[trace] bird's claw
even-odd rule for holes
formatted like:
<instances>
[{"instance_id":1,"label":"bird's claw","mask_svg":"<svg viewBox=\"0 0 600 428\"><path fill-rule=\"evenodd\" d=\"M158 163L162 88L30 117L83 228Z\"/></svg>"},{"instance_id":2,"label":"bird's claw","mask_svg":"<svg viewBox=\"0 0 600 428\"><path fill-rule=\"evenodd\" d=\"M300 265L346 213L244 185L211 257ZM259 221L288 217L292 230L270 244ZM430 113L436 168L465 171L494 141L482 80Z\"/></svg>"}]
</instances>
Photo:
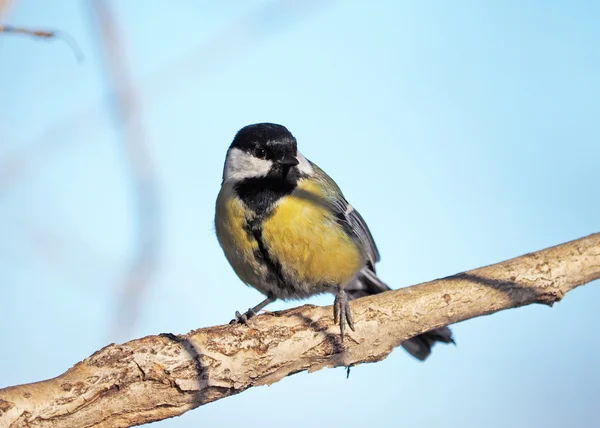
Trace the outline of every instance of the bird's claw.
<instances>
[{"instance_id":1,"label":"bird's claw","mask_svg":"<svg viewBox=\"0 0 600 428\"><path fill-rule=\"evenodd\" d=\"M351 314L348 297L344 290L340 289L336 294L336 297L334 303L334 323L340 325L340 330L341 340L344 341L345 327L347 323L352 331L355 331L355 329Z\"/></svg>"},{"instance_id":2,"label":"bird's claw","mask_svg":"<svg viewBox=\"0 0 600 428\"><path fill-rule=\"evenodd\" d=\"M235 312L235 319L231 320L229 324L247 324L249 319L257 315L255 311L251 308L249 308L248 311L242 314L238 311Z\"/></svg>"}]
</instances>

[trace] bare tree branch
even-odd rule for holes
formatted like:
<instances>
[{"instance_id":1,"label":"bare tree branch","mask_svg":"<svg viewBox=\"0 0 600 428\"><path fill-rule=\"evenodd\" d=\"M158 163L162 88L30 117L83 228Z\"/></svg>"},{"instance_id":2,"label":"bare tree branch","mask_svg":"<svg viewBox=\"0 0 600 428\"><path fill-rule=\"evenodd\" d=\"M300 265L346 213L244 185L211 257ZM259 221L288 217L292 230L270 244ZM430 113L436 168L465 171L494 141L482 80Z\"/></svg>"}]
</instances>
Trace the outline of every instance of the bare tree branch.
<instances>
[{"instance_id":1,"label":"bare tree branch","mask_svg":"<svg viewBox=\"0 0 600 428\"><path fill-rule=\"evenodd\" d=\"M315 371L326 367L347 366L382 360L404 340L431 329L507 309L535 303L551 305L560 300L570 290L600 277L600 233L500 263L426 283L359 299L351 303L356 329L349 333L344 343L339 343L339 329L332 323L332 307L305 306L282 312L263 315L252 319L249 326L217 326L200 329L181 336L169 335L150 336L120 345L108 345L55 379L0 389L0 427L127 427L176 416L196 407L243 391L251 387L273 383L300 371Z\"/></svg>"}]
</instances>

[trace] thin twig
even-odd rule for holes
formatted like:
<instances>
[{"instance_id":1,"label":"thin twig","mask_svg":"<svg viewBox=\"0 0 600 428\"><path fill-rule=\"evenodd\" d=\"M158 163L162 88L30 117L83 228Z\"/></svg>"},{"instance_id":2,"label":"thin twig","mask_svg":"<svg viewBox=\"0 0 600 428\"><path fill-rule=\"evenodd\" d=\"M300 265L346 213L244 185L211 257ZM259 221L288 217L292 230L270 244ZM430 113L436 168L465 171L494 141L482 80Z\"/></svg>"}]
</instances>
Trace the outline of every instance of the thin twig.
<instances>
[{"instance_id":1,"label":"thin twig","mask_svg":"<svg viewBox=\"0 0 600 428\"><path fill-rule=\"evenodd\" d=\"M40 39L61 39L70 47L77 61L81 63L84 59L84 55L73 37L67 33L59 31L43 30L35 30L23 27L20 27L9 25L0 24L0 33L28 35Z\"/></svg>"}]
</instances>

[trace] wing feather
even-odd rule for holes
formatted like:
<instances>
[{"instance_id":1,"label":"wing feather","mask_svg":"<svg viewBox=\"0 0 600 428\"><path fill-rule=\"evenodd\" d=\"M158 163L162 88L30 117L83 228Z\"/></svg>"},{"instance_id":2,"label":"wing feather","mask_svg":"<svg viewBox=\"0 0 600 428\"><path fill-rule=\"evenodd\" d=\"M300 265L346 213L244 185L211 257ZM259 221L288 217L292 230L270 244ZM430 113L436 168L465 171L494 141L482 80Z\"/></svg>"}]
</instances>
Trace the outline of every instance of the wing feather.
<instances>
[{"instance_id":1,"label":"wing feather","mask_svg":"<svg viewBox=\"0 0 600 428\"><path fill-rule=\"evenodd\" d=\"M330 208L334 213L339 221L353 237L358 240L366 253L372 269L374 270L374 266L380 259L380 255L372 235L365 221L358 211L353 208L347 201L338 185L322 170L318 166L311 162L314 173L314 179L323 182L322 188L325 194L325 197L330 204Z\"/></svg>"}]
</instances>

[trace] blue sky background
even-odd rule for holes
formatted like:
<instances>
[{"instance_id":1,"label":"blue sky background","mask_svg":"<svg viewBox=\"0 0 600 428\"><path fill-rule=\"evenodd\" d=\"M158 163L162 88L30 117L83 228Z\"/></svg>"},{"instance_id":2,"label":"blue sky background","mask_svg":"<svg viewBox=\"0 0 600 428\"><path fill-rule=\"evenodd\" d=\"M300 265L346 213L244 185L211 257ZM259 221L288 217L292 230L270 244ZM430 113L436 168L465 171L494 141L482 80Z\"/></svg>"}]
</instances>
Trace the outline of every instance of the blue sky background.
<instances>
[{"instance_id":1,"label":"blue sky background","mask_svg":"<svg viewBox=\"0 0 600 428\"><path fill-rule=\"evenodd\" d=\"M62 30L74 38L87 58L79 64L66 43L5 35L0 38L0 208L0 387L54 377L106 344L161 332L185 333L195 328L228 322L235 311L256 304L262 296L240 283L222 254L213 232L213 213L226 149L239 127L266 120L284 124L297 136L302 153L330 173L368 222L383 256L378 272L386 282L396 288L479 267L600 231L600 26L600 3L592 1L244 1L110 2L141 103L139 110L158 193L157 260L150 281L136 299L139 315L134 322L116 326L123 284L137 253L140 216L121 131L111 119L106 71L88 1L18 1L4 20L9 24ZM599 427L600 289L598 281L569 293L555 308L532 306L454 325L457 347L439 346L425 364L398 350L381 363L355 367L348 381L342 368L292 376L272 386L256 388L157 424L162 427L213 426L308 426L531 427ZM323 295L310 303L329 305L333 298ZM290 307L295 303L277 303L272 309Z\"/></svg>"}]
</instances>

